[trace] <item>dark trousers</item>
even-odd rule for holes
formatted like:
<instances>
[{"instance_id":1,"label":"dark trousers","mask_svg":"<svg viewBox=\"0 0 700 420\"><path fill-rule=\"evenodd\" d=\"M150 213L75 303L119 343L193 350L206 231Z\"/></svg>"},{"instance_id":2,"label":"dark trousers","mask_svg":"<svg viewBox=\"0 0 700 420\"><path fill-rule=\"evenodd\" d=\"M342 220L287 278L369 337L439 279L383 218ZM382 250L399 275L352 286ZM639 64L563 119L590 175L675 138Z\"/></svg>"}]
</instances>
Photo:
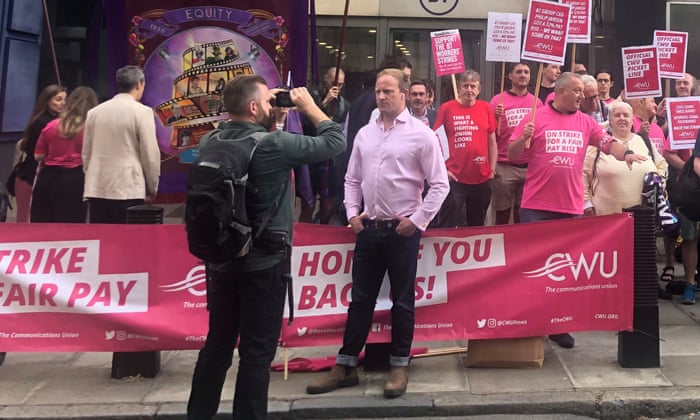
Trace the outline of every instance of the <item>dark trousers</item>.
<instances>
[{"instance_id":1,"label":"dark trousers","mask_svg":"<svg viewBox=\"0 0 700 420\"><path fill-rule=\"evenodd\" d=\"M209 313L209 330L204 347L200 350L193 375L191 392L187 408L187 419L192 420L211 419L217 412L227 371L232 363L234 348L239 337L239 363L233 405L233 419L267 419L267 405L271 363L274 358L280 334L286 287L286 260L264 270L252 272L220 273L210 272L207 277L207 306Z\"/></svg>"},{"instance_id":2,"label":"dark trousers","mask_svg":"<svg viewBox=\"0 0 700 420\"><path fill-rule=\"evenodd\" d=\"M415 283L418 249L422 231L417 230L411 237L403 237L395 233L395 225L387 227L376 227L368 226L358 234L353 259L351 301L348 311L343 343L340 354L354 357L358 356L368 337L376 301L385 274L388 270L393 305L391 311L392 342L390 348L390 356L408 359L413 338L415 318Z\"/></svg>"},{"instance_id":3,"label":"dark trousers","mask_svg":"<svg viewBox=\"0 0 700 420\"><path fill-rule=\"evenodd\" d=\"M87 211L87 207L83 199L84 175L82 167L68 168L53 166L43 166L37 177L32 194L32 201L30 213L30 220L34 223L85 223Z\"/></svg>"},{"instance_id":4,"label":"dark trousers","mask_svg":"<svg viewBox=\"0 0 700 420\"><path fill-rule=\"evenodd\" d=\"M448 227L483 226L485 221L486 214L491 198L491 189L488 182L473 185L450 181L450 191L440 211L440 227ZM466 220L463 215L462 208L466 207Z\"/></svg>"},{"instance_id":5,"label":"dark trousers","mask_svg":"<svg viewBox=\"0 0 700 420\"><path fill-rule=\"evenodd\" d=\"M526 208L520 208L519 214L521 223L529 223L533 222L553 220L570 219L581 218L582 215L563 213L543 210L539 210Z\"/></svg>"},{"instance_id":6,"label":"dark trousers","mask_svg":"<svg viewBox=\"0 0 700 420\"><path fill-rule=\"evenodd\" d=\"M144 199L113 200L109 199L90 198L88 201L89 215L89 222L92 223L117 224L127 224L127 209L133 206L144 205Z\"/></svg>"}]
</instances>

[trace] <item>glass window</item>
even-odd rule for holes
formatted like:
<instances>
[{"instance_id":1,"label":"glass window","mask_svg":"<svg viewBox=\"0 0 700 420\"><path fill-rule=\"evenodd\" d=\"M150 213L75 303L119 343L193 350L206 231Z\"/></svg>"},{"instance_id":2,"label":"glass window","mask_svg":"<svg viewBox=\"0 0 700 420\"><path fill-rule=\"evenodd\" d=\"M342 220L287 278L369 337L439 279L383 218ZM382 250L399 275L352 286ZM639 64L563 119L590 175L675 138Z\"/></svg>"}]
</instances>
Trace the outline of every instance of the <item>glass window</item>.
<instances>
[{"instance_id":1,"label":"glass window","mask_svg":"<svg viewBox=\"0 0 700 420\"><path fill-rule=\"evenodd\" d=\"M376 28L351 28L346 28L341 66L345 73L344 96L351 101L364 91L365 86L373 85L372 75L375 65L376 44L377 32ZM335 66L337 62L337 52L340 41L340 27L322 27L318 26L317 31L317 42L311 44L309 48L317 48L319 65L318 74L318 83L322 83L323 77L328 68ZM311 62L309 62L309 70L308 77L312 84L316 82L312 78Z\"/></svg>"}]
</instances>

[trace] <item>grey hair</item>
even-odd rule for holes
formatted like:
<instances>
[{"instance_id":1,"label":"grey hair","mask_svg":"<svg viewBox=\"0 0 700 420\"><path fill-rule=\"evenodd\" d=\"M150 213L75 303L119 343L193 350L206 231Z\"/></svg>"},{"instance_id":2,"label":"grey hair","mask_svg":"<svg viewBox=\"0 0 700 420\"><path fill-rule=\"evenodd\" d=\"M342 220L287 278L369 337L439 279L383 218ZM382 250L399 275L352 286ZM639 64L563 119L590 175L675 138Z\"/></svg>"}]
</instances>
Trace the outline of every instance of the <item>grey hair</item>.
<instances>
[{"instance_id":1,"label":"grey hair","mask_svg":"<svg viewBox=\"0 0 700 420\"><path fill-rule=\"evenodd\" d=\"M461 85L462 82L469 81L473 81L481 83L480 82L480 77L479 73L473 70L468 70L458 75L458 80Z\"/></svg>"},{"instance_id":2,"label":"grey hair","mask_svg":"<svg viewBox=\"0 0 700 420\"><path fill-rule=\"evenodd\" d=\"M611 115L619 108L623 108L627 111L633 114L633 110L632 106L628 103L620 100L617 100L608 105L609 111L609 115Z\"/></svg>"},{"instance_id":3,"label":"grey hair","mask_svg":"<svg viewBox=\"0 0 700 420\"><path fill-rule=\"evenodd\" d=\"M592 76L587 74L585 75L581 75L581 79L584 84L584 87L589 87L593 86L597 89L598 88L597 84L597 80Z\"/></svg>"},{"instance_id":4,"label":"grey hair","mask_svg":"<svg viewBox=\"0 0 700 420\"><path fill-rule=\"evenodd\" d=\"M563 72L558 78L555 83L555 91L559 90L565 86L573 79L577 79L581 80L582 76L578 74L571 72Z\"/></svg>"},{"instance_id":5,"label":"grey hair","mask_svg":"<svg viewBox=\"0 0 700 420\"><path fill-rule=\"evenodd\" d=\"M144 71L140 67L132 65L127 65L117 70L116 75L116 81L119 93L127 93L134 89L138 84L145 81Z\"/></svg>"}]
</instances>

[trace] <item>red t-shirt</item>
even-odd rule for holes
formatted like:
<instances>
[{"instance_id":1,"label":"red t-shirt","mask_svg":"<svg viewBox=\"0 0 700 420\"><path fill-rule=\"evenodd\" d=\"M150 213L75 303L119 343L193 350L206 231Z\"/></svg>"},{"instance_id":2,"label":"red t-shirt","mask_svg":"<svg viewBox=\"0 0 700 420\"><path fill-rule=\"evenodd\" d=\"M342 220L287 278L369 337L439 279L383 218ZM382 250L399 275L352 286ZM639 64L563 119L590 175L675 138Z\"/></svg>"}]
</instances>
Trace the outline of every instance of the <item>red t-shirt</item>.
<instances>
[{"instance_id":1,"label":"red t-shirt","mask_svg":"<svg viewBox=\"0 0 700 420\"><path fill-rule=\"evenodd\" d=\"M71 138L65 138L60 135L58 125L59 119L54 119L45 126L40 135L35 149L35 153L45 155L44 160L44 165L49 166L56 166L68 168L75 168L83 165L81 154L83 142L83 129L78 134Z\"/></svg>"},{"instance_id":2,"label":"red t-shirt","mask_svg":"<svg viewBox=\"0 0 700 420\"><path fill-rule=\"evenodd\" d=\"M452 100L443 104L439 109L433 129L444 126L449 148L449 157L446 161L447 170L453 173L460 183L469 184L480 184L489 180L491 176L491 169L488 157L488 135L496 131L496 123L494 111L487 102L478 99L473 106L464 106L456 100Z\"/></svg>"}]
</instances>

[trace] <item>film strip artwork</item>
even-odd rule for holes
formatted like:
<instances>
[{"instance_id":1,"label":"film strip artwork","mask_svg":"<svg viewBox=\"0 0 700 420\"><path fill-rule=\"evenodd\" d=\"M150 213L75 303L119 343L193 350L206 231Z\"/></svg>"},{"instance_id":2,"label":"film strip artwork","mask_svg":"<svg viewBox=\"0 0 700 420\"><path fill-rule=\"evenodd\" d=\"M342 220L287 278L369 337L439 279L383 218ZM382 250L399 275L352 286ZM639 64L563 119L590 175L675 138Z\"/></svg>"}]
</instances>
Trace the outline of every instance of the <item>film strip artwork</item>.
<instances>
[{"instance_id":1,"label":"film strip artwork","mask_svg":"<svg viewBox=\"0 0 700 420\"><path fill-rule=\"evenodd\" d=\"M183 73L173 81L173 98L156 107L156 114L162 125L173 128L169 146L174 150L181 150L197 146L201 137L214 128L215 123L226 118L223 100L223 90L227 82L237 76L255 74L250 63L235 63L240 57L238 48L233 39L194 46L182 52Z\"/></svg>"}]
</instances>

